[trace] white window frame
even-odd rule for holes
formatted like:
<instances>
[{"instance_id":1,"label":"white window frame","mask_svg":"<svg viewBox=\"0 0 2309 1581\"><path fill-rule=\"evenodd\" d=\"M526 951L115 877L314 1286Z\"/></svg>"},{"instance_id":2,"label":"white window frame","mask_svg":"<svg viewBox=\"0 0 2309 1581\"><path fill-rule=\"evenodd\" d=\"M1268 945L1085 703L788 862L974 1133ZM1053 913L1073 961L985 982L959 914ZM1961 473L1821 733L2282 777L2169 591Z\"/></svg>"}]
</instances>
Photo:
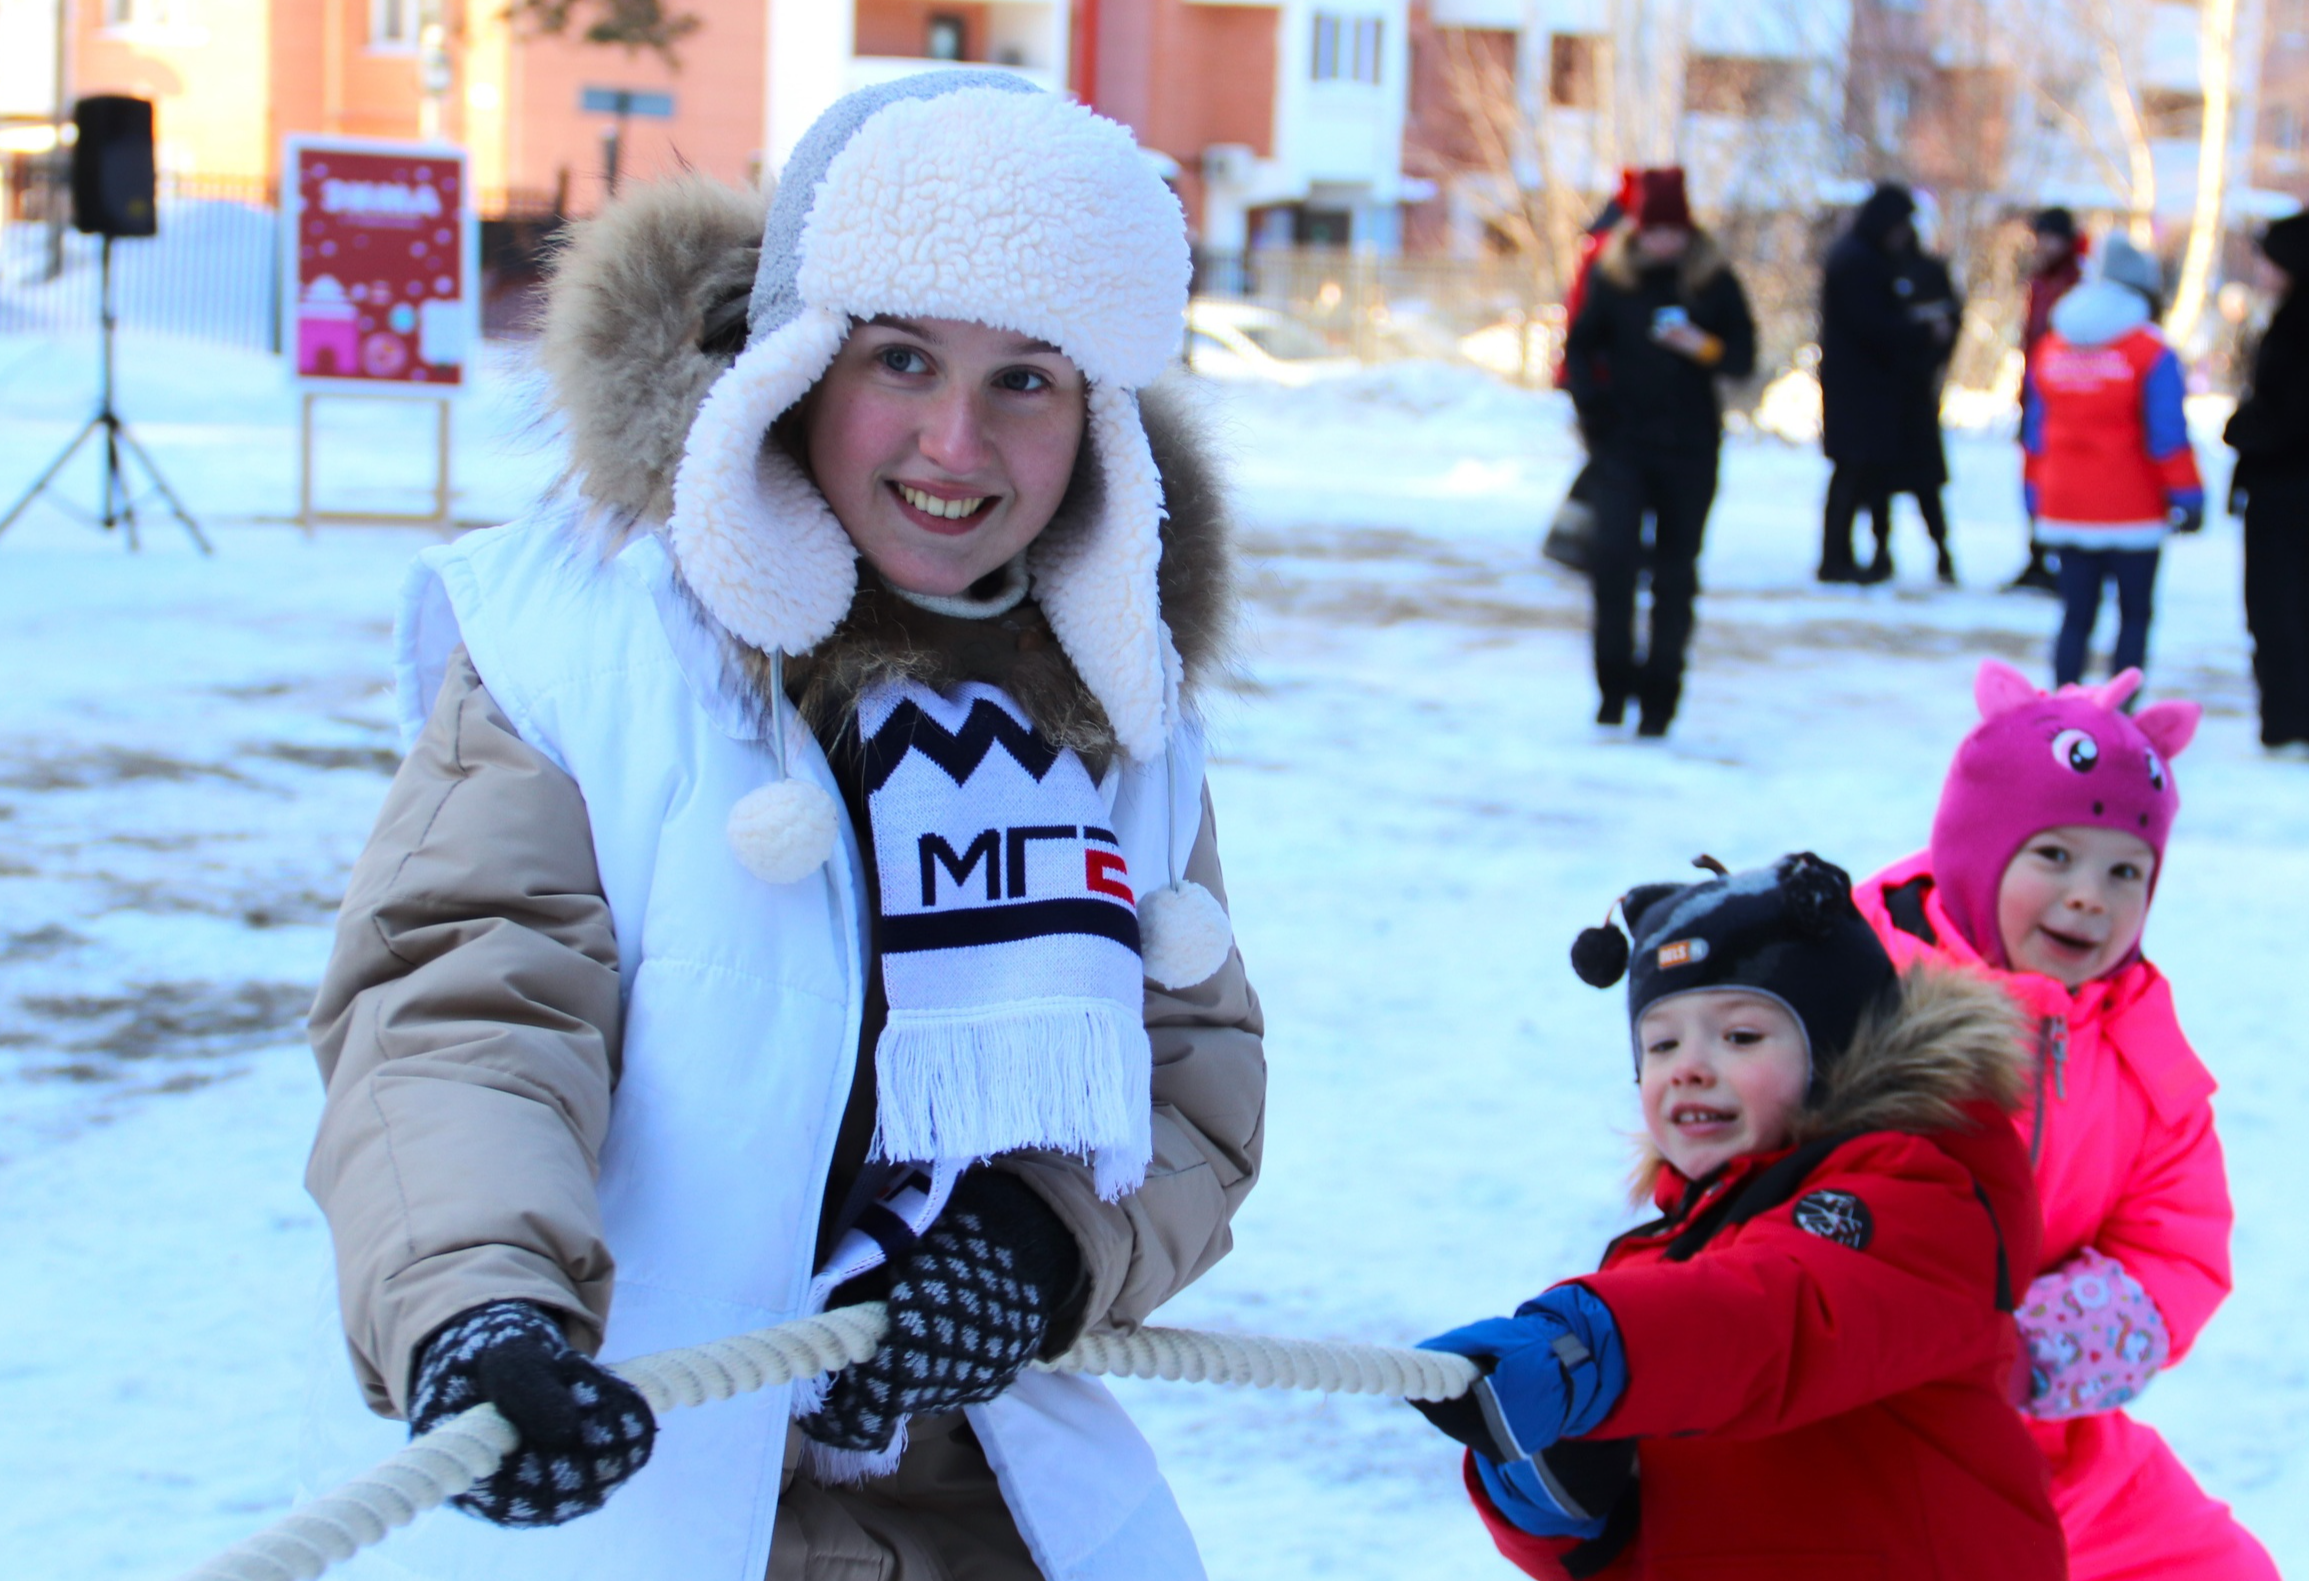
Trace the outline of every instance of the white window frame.
<instances>
[{"instance_id":1,"label":"white window frame","mask_svg":"<svg viewBox=\"0 0 2309 1581\"><path fill-rule=\"evenodd\" d=\"M1311 81L1378 85L1384 75L1384 18L1350 13L1316 12L1313 16L1313 33L1309 74Z\"/></svg>"},{"instance_id":2,"label":"white window frame","mask_svg":"<svg viewBox=\"0 0 2309 1581\"><path fill-rule=\"evenodd\" d=\"M424 22L422 0L369 0L367 49L382 53L414 53L418 47ZM397 22L397 29L389 24Z\"/></svg>"},{"instance_id":3,"label":"white window frame","mask_svg":"<svg viewBox=\"0 0 2309 1581\"><path fill-rule=\"evenodd\" d=\"M1318 12L1313 15L1313 40L1310 71L1311 79L1317 81L1335 81L1341 77L1341 50L1344 19L1335 13Z\"/></svg>"},{"instance_id":4,"label":"white window frame","mask_svg":"<svg viewBox=\"0 0 2309 1581\"><path fill-rule=\"evenodd\" d=\"M1354 80L1376 86L1381 82L1383 73L1382 54L1384 19L1375 16L1353 18L1353 59L1351 75Z\"/></svg>"},{"instance_id":5,"label":"white window frame","mask_svg":"<svg viewBox=\"0 0 2309 1581\"><path fill-rule=\"evenodd\" d=\"M208 42L206 34L197 27L196 0L104 0L100 11L102 30L108 35L141 44L181 46Z\"/></svg>"}]
</instances>

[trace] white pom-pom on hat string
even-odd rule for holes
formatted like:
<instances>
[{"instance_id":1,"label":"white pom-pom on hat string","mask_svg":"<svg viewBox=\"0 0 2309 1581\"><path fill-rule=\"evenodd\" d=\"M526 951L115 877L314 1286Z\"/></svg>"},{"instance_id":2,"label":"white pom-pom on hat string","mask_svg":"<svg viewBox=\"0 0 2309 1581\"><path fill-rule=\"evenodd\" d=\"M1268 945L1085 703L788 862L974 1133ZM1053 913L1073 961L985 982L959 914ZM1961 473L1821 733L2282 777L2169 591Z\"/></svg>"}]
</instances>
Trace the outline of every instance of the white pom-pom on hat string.
<instances>
[{"instance_id":1,"label":"white pom-pom on hat string","mask_svg":"<svg viewBox=\"0 0 2309 1581\"><path fill-rule=\"evenodd\" d=\"M1177 857L1178 791L1176 768L1167 751L1161 768L1165 798L1164 839L1167 886L1140 894L1137 907L1144 978L1169 991L1188 988L1208 980L1224 965L1233 945L1231 921L1216 897L1204 886L1182 875ZM1175 703L1175 691L1166 700L1166 708Z\"/></svg>"},{"instance_id":2,"label":"white pom-pom on hat string","mask_svg":"<svg viewBox=\"0 0 2309 1581\"><path fill-rule=\"evenodd\" d=\"M1207 888L1191 880L1183 880L1140 897L1138 907L1143 972L1147 979L1166 989L1184 989L1208 980L1224 965L1233 944L1230 918L1216 898Z\"/></svg>"},{"instance_id":3,"label":"white pom-pom on hat string","mask_svg":"<svg viewBox=\"0 0 2309 1581\"><path fill-rule=\"evenodd\" d=\"M727 824L727 838L740 863L757 878L774 886L798 881L824 864L833 852L841 816L832 799L822 788L806 780L780 779L747 793L733 805Z\"/></svg>"},{"instance_id":4,"label":"white pom-pom on hat string","mask_svg":"<svg viewBox=\"0 0 2309 1581\"><path fill-rule=\"evenodd\" d=\"M726 837L741 866L766 884L781 885L798 881L821 867L832 855L843 815L831 796L815 783L790 776L787 764L782 652L771 653L772 734L779 779L744 794L733 806L726 825Z\"/></svg>"}]
</instances>

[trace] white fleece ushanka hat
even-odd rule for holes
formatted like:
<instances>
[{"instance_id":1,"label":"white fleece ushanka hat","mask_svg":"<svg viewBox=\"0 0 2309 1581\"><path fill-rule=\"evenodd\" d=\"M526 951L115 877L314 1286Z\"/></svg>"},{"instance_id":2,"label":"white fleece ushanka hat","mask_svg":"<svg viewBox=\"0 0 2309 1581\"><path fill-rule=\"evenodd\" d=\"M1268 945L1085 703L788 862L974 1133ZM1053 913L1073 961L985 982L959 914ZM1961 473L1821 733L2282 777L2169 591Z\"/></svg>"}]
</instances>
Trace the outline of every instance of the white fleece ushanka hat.
<instances>
[{"instance_id":1,"label":"white fleece ushanka hat","mask_svg":"<svg viewBox=\"0 0 2309 1581\"><path fill-rule=\"evenodd\" d=\"M1005 73L940 70L849 93L812 125L784 171L767 219L745 350L712 387L691 427L674 484L670 542L688 585L727 631L766 654L802 654L833 633L857 591L857 552L817 488L767 431L827 370L855 321L885 314L975 321L1049 342L1075 363L1089 381L1087 439L1102 476L1099 512L1078 531L1043 535L1028 552L1035 593L1063 650L1106 713L1124 754L1141 761L1158 753L1177 718L1182 663L1159 613L1157 578L1162 491L1135 394L1159 375L1179 344L1191 268L1181 207L1122 126Z\"/></svg>"},{"instance_id":2,"label":"white fleece ushanka hat","mask_svg":"<svg viewBox=\"0 0 2309 1581\"><path fill-rule=\"evenodd\" d=\"M727 631L771 657L806 652L835 631L857 593L857 553L818 488L767 433L828 369L854 322L883 314L974 321L1047 341L1071 359L1088 380L1086 439L1101 477L1095 518L1064 534L1044 533L1027 552L1034 593L1064 652L1107 715L1123 754L1141 762L1159 753L1178 720L1183 664L1160 613L1157 575L1164 496L1135 393L1159 377L1181 340L1191 267L1182 208L1124 127L1002 72L940 70L857 91L834 103L796 147L770 208L749 307L747 348L711 388L689 432L675 480L669 539L688 585ZM809 783L783 777L742 797L729 818L730 841L747 868L772 884L800 879L831 853L839 811ZM1172 988L1203 981L1225 960L1232 933L1216 897L1173 872L1169 885L1142 893L1137 904L1146 976Z\"/></svg>"}]
</instances>

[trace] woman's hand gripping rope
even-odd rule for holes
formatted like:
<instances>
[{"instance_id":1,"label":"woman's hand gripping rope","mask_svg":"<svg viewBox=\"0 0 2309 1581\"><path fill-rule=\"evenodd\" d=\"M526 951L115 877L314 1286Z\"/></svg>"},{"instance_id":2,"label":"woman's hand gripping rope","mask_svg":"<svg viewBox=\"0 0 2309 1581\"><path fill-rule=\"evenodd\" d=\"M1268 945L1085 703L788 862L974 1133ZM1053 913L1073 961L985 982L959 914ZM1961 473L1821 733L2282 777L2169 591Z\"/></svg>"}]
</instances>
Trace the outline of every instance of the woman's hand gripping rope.
<instances>
[{"instance_id":1,"label":"woman's hand gripping rope","mask_svg":"<svg viewBox=\"0 0 2309 1581\"><path fill-rule=\"evenodd\" d=\"M188 1574L184 1581L309 1581L492 1474L518 1443L518 1434L493 1407L482 1404L423 1435L364 1475L305 1505ZM1456 1354L1391 1347L1148 1328L1129 1335L1090 1335L1054 1361L1034 1363L1036 1370L1431 1400L1464 1395L1480 1375L1478 1364ZM862 1304L692 1347L619 1362L614 1371L638 1389L654 1411L700 1405L794 1382L865 1361L879 1349L887 1318L881 1304Z\"/></svg>"}]
</instances>

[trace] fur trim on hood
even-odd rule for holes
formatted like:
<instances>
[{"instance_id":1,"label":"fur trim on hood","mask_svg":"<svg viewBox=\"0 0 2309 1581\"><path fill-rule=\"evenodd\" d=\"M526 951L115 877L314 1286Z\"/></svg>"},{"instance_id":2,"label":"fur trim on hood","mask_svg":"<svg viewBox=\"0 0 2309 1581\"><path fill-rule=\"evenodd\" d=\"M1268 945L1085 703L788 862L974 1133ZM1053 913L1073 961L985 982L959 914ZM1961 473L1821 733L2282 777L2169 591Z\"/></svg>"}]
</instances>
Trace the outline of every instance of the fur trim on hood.
<instances>
[{"instance_id":1,"label":"fur trim on hood","mask_svg":"<svg viewBox=\"0 0 2309 1581\"><path fill-rule=\"evenodd\" d=\"M1691 300L1728 264L1722 250L1705 229L1695 228L1677 266L1679 296ZM1635 226L1623 225L1614 232L1596 256L1594 272L1620 290L1634 290L1644 266L1633 253Z\"/></svg>"},{"instance_id":2,"label":"fur trim on hood","mask_svg":"<svg viewBox=\"0 0 2309 1581\"><path fill-rule=\"evenodd\" d=\"M1864 1018L1849 1050L1830 1072L1825 1091L1798 1116L1789 1143L1796 1145L1847 1132L1894 1131L1922 1135L1969 1126L1964 1106L1986 1101L2010 1113L2026 1096L2030 1056L2022 1014L2002 987L1981 973L1927 959L1920 959L1902 972L1898 999ZM1647 1204L1661 1170L1669 1166L1649 1135L1643 1137L1633 1196Z\"/></svg>"},{"instance_id":3,"label":"fur trim on hood","mask_svg":"<svg viewBox=\"0 0 2309 1581\"><path fill-rule=\"evenodd\" d=\"M570 446L569 480L590 507L582 521L603 555L614 554L635 531L663 530L690 427L706 395L743 349L747 300L757 272L766 199L757 192L689 175L633 186L597 218L576 223L552 268L539 358ZM825 641L786 662L788 690L819 729L846 716L862 691L876 680L910 678L941 687L976 679L1005 687L1048 736L1096 760L1113 753L1115 730L1031 602L998 622L935 615L893 595L871 573L863 573L848 614ZM1187 698L1223 669L1235 612L1227 505L1212 451L1185 387L1158 382L1136 400L1166 504L1156 581L1160 613L1181 658ZM1101 482L1087 442L1074 484L1045 537L1056 543L1079 530L1096 508ZM757 691L769 684L766 656L739 644Z\"/></svg>"},{"instance_id":4,"label":"fur trim on hood","mask_svg":"<svg viewBox=\"0 0 2309 1581\"><path fill-rule=\"evenodd\" d=\"M588 527L600 534L603 554L614 554L635 529L661 526L672 512L672 484L689 430L702 400L742 348L745 305L757 270L767 195L693 174L633 185L595 218L573 223L551 264L538 358L570 445L569 480L589 504Z\"/></svg>"}]
</instances>

